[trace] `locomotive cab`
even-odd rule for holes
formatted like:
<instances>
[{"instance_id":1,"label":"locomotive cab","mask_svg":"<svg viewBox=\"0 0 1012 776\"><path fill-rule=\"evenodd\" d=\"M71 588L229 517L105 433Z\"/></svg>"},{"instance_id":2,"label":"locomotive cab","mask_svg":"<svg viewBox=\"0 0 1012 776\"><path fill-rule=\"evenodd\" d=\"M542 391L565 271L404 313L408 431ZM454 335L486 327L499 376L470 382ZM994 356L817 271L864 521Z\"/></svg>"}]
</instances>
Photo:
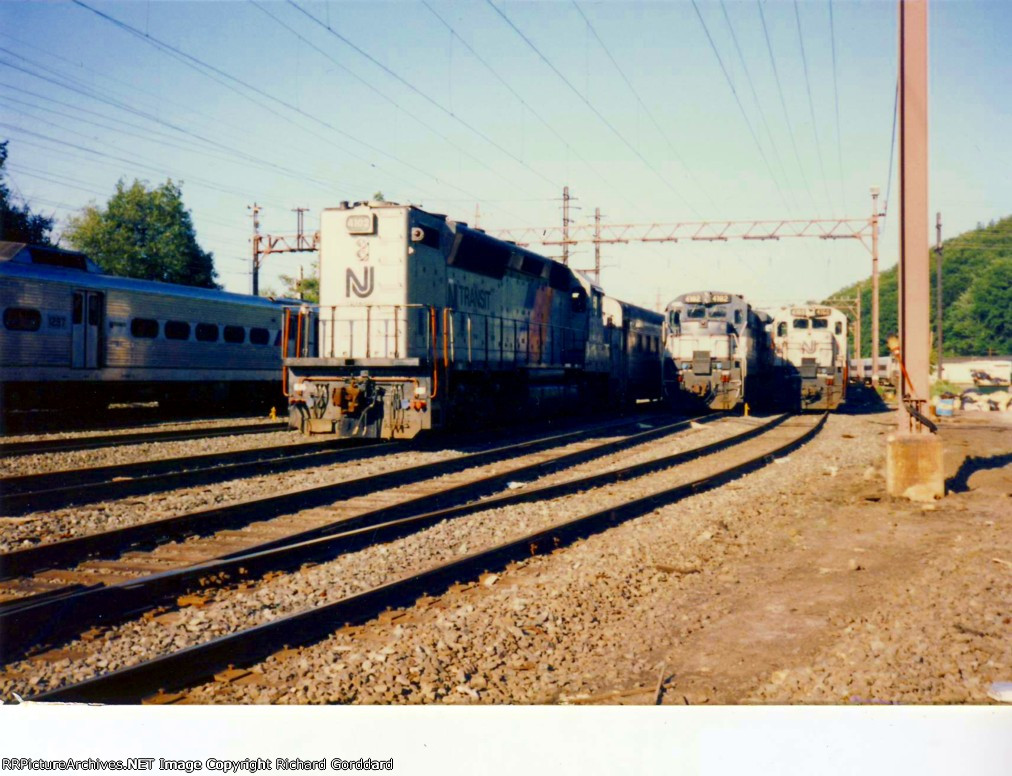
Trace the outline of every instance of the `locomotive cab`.
<instances>
[{"instance_id":1,"label":"locomotive cab","mask_svg":"<svg viewBox=\"0 0 1012 776\"><path fill-rule=\"evenodd\" d=\"M773 325L773 342L778 371L784 376L784 382L795 403L802 409L836 409L845 399L848 376L847 353L847 320L845 314L833 308L817 306L783 308L775 317Z\"/></svg>"}]
</instances>

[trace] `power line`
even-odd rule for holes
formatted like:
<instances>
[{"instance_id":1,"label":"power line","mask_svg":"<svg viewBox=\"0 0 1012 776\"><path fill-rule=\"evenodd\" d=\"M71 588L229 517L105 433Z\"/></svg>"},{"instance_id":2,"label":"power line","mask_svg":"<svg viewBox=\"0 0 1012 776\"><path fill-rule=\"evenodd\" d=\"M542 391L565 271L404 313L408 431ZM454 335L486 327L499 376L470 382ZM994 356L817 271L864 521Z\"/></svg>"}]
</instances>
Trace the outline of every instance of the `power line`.
<instances>
[{"instance_id":1,"label":"power line","mask_svg":"<svg viewBox=\"0 0 1012 776\"><path fill-rule=\"evenodd\" d=\"M505 78L498 73L486 59L465 40L456 31L426 0L422 0L423 4L477 60L520 102L524 109L528 111L564 145L568 153L572 154L592 171L611 190L616 190L615 186L589 161L573 148L562 134L536 111L509 83ZM634 207L639 207L627 197L620 195ZM493 201L486 198L485 202Z\"/></svg>"},{"instance_id":2,"label":"power line","mask_svg":"<svg viewBox=\"0 0 1012 776\"><path fill-rule=\"evenodd\" d=\"M120 156L113 155L68 141L46 135L14 125L0 122L0 127L11 129L48 142L66 146L110 160L132 165L140 169L146 169L160 175L166 175L165 171L141 161ZM223 193L243 198L249 197L246 193L222 186L212 181L187 175L186 180L196 185ZM276 207L283 208L284 206L274 203L269 203Z\"/></svg>"},{"instance_id":3,"label":"power line","mask_svg":"<svg viewBox=\"0 0 1012 776\"><path fill-rule=\"evenodd\" d=\"M837 69L833 7L833 0L828 0L832 58L835 114L837 138L838 163L840 174L839 180L841 200L841 208L845 213L846 207L843 183L844 170L842 158L842 137L840 127L839 98L837 83Z\"/></svg>"},{"instance_id":4,"label":"power line","mask_svg":"<svg viewBox=\"0 0 1012 776\"><path fill-rule=\"evenodd\" d=\"M519 164L533 174L554 187L555 182L511 152L486 134L458 116L452 111L384 64L346 37L321 20L311 14L292 0L287 0L288 3L339 40L375 65L416 94L445 114Z\"/></svg>"},{"instance_id":5,"label":"power line","mask_svg":"<svg viewBox=\"0 0 1012 776\"><path fill-rule=\"evenodd\" d=\"M225 155L212 152L204 148L176 141L171 135L124 121L40 95L39 98L70 107L71 109L94 115L114 121L123 126L112 126L20 99L8 96L0 98L7 101L25 105L79 122L163 146L182 150L233 163L239 162L272 172L280 172L296 180L313 182L329 191L333 191L334 184L339 182L328 182L297 173L240 153ZM36 116L36 120L63 129L64 125L54 123ZM132 132L122 127L136 128L140 132ZM22 109L22 113L27 116L34 115ZM23 92L28 91L10 87ZM351 185L344 182L345 187Z\"/></svg>"},{"instance_id":6,"label":"power line","mask_svg":"<svg viewBox=\"0 0 1012 776\"><path fill-rule=\"evenodd\" d=\"M708 41L729 86L735 101L765 165L786 209L790 209L783 192L770 165L767 157L746 113L732 81L697 4L696 0L692 0L692 5L701 24Z\"/></svg>"},{"instance_id":7,"label":"power line","mask_svg":"<svg viewBox=\"0 0 1012 776\"><path fill-rule=\"evenodd\" d=\"M814 205L815 199L804 170L804 166L801 160L791 122L789 116L781 82L776 64L775 58L764 15L761 0L756 0L762 26L771 64L774 74L785 121L801 177L812 204Z\"/></svg>"},{"instance_id":8,"label":"power line","mask_svg":"<svg viewBox=\"0 0 1012 776\"><path fill-rule=\"evenodd\" d=\"M571 0L573 6L584 20L588 29L598 42L616 70L629 88L631 92L650 120L659 134L664 140L669 150L693 181L697 188L704 196L716 211L717 205L689 167L670 139L646 104L633 84L621 67L606 44L581 8L575 0Z\"/></svg>"},{"instance_id":9,"label":"power line","mask_svg":"<svg viewBox=\"0 0 1012 776\"><path fill-rule=\"evenodd\" d=\"M768 137L775 157L786 184L790 182L787 173L763 110L761 102L758 97L749 69L741 49L724 0L720 0L720 5L739 59L741 63L751 92L762 122ZM790 201L796 206L793 194Z\"/></svg>"},{"instance_id":10,"label":"power line","mask_svg":"<svg viewBox=\"0 0 1012 776\"><path fill-rule=\"evenodd\" d=\"M899 78L897 75L896 88L894 94L894 105L890 147L889 163L887 171L887 185L886 196L883 205L883 219L887 215L890 198L893 173L894 152L896 144L896 135L898 115L899 83Z\"/></svg>"},{"instance_id":11,"label":"power line","mask_svg":"<svg viewBox=\"0 0 1012 776\"><path fill-rule=\"evenodd\" d=\"M323 126L331 131L395 162L435 180L440 184L450 186L467 194L458 187L368 142L355 137L327 121L257 87L169 44L163 42L111 16L89 6L81 0L70 0L75 4L136 37L221 84L233 92L291 123L304 129L288 115L280 112L269 105L264 105L230 84L223 83L216 75L226 79L267 100L281 105L295 113ZM346 153L376 169L381 169L373 162L343 148ZM411 186L410 183L401 179L401 182Z\"/></svg>"},{"instance_id":12,"label":"power line","mask_svg":"<svg viewBox=\"0 0 1012 776\"><path fill-rule=\"evenodd\" d=\"M251 4L312 49L316 51L337 67L362 84L382 99L390 104L442 140L449 146L476 162L487 170L516 188L522 188L507 178L501 173L493 169L480 158L462 149L458 143L454 143L451 139L405 108L395 100L338 61L331 55L313 43L292 27L269 11L260 3L255 0L250 0ZM486 201L472 193L471 200ZM509 213L517 218L516 214Z\"/></svg>"},{"instance_id":13,"label":"power line","mask_svg":"<svg viewBox=\"0 0 1012 776\"><path fill-rule=\"evenodd\" d=\"M821 146L814 111L814 104L810 87L809 73L802 32L798 0L794 0L794 8L802 60L811 119L817 155L828 207L832 207L828 189L827 180L821 150Z\"/></svg>"},{"instance_id":14,"label":"power line","mask_svg":"<svg viewBox=\"0 0 1012 776\"><path fill-rule=\"evenodd\" d=\"M140 117L221 150L248 163L269 167L293 177L302 177L286 169L257 157L238 151L232 146L212 140L147 112L138 109L124 102L101 95L86 85L82 85L79 81L54 69L1 46L0 51L58 76L65 80L61 81L8 62L0 62L3 65L95 100Z\"/></svg>"},{"instance_id":15,"label":"power line","mask_svg":"<svg viewBox=\"0 0 1012 776\"><path fill-rule=\"evenodd\" d=\"M512 21L504 12L493 4L490 0L485 1L540 58L595 115L605 126L623 142L644 165L649 169L677 196L681 198L694 213L698 213L685 196L671 185L670 181L660 174L656 167L650 164L643 156L613 124L595 107L583 93L579 91Z\"/></svg>"}]
</instances>

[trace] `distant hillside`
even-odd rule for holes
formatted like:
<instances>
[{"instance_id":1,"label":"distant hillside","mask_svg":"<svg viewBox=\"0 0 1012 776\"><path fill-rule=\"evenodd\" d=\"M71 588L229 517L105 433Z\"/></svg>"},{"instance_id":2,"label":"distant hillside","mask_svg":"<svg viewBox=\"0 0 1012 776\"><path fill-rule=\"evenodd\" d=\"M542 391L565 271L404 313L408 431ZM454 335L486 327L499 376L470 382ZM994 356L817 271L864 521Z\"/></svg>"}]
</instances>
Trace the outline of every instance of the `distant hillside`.
<instances>
[{"instance_id":1,"label":"distant hillside","mask_svg":"<svg viewBox=\"0 0 1012 776\"><path fill-rule=\"evenodd\" d=\"M963 355L1012 354L1012 216L946 240L943 244L943 352L947 356ZM897 267L880 273L880 355L887 354L886 341L888 336L897 331ZM862 302L862 355L871 354L871 276L863 281ZM935 257L931 255L931 326L934 333L936 288ZM853 298L856 291L856 283L835 292L834 298Z\"/></svg>"}]
</instances>

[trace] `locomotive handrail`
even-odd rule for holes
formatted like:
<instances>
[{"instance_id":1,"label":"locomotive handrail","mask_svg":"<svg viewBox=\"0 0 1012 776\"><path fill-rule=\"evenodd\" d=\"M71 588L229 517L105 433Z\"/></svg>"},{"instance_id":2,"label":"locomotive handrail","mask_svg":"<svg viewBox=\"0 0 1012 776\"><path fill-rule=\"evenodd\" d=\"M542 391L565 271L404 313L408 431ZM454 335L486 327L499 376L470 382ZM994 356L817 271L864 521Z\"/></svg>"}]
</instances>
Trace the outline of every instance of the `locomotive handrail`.
<instances>
[{"instance_id":1,"label":"locomotive handrail","mask_svg":"<svg viewBox=\"0 0 1012 776\"><path fill-rule=\"evenodd\" d=\"M461 316L462 336L466 336L466 361L469 365L476 361L504 366L508 363L557 366L583 362L586 355L582 344L588 335L584 327L559 325L548 321L479 312L462 311L449 307L420 304L353 304L344 305L292 305L285 308L283 333L283 357L290 357L294 327L296 355L300 355L313 344L312 333L302 327L318 325L316 340L321 356L334 355L340 341L370 358L382 350L396 358L402 357L402 345L410 349L418 344L420 335L434 372L434 384L438 385L440 377L435 370L445 371L456 366L456 317ZM401 318L410 310L428 311L422 331L412 335L411 323ZM364 341L362 332L354 327L357 321L364 325ZM401 338L406 335L412 339L402 343ZM482 331L475 332L476 325L481 325Z\"/></svg>"}]
</instances>

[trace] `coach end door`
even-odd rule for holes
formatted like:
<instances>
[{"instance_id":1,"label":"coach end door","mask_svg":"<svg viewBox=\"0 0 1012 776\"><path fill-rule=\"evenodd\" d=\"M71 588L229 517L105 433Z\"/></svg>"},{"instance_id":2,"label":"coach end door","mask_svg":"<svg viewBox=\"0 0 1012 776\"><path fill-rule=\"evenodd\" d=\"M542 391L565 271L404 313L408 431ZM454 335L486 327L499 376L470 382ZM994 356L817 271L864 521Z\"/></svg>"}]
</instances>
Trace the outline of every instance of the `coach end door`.
<instances>
[{"instance_id":1,"label":"coach end door","mask_svg":"<svg viewBox=\"0 0 1012 776\"><path fill-rule=\"evenodd\" d=\"M79 290L73 292L71 327L72 331L72 368L96 369L101 365L102 323L104 316L104 294L98 292Z\"/></svg>"}]
</instances>

